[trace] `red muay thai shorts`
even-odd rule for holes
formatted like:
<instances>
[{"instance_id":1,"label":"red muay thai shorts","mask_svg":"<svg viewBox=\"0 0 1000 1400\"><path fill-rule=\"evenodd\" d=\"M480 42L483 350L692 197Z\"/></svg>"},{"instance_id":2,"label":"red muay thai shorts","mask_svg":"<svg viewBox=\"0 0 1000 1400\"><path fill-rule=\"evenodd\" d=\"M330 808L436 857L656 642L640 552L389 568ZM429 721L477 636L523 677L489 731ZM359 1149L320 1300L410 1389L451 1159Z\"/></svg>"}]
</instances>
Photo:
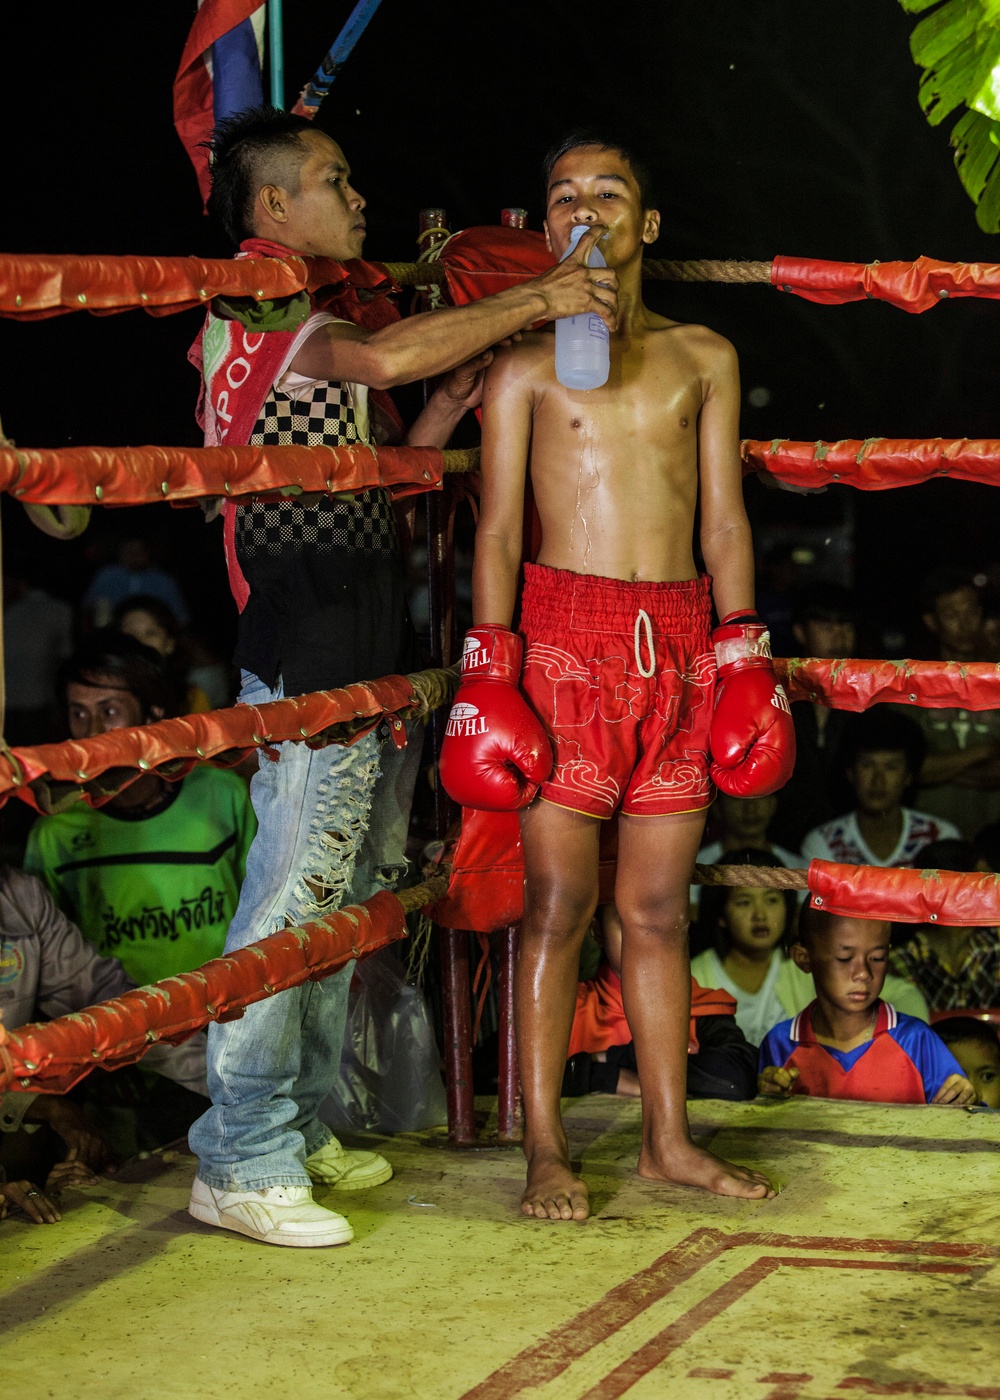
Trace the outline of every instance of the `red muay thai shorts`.
<instances>
[{"instance_id":1,"label":"red muay thai shorts","mask_svg":"<svg viewBox=\"0 0 1000 1400\"><path fill-rule=\"evenodd\" d=\"M710 578L703 576L691 581L638 583L586 575L527 563L520 626L526 647L521 689L555 742L553 775L539 788L542 799L598 818L610 818L619 808L628 815L668 815L705 809L715 796L708 769L708 746L717 666L710 638Z\"/></svg>"}]
</instances>

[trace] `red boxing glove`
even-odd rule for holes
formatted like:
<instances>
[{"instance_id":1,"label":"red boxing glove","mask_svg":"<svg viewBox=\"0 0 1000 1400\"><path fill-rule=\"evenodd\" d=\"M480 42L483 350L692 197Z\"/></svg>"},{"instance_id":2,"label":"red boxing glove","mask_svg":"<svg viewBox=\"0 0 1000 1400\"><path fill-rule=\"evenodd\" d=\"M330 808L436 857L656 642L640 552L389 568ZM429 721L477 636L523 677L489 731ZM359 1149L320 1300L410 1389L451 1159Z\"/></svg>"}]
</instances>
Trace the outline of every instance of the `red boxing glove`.
<instances>
[{"instance_id":1,"label":"red boxing glove","mask_svg":"<svg viewBox=\"0 0 1000 1400\"><path fill-rule=\"evenodd\" d=\"M761 797L775 792L787 782L794 768L796 743L789 701L774 672L768 630L755 614L742 613L725 617L712 635L719 671L710 735L711 777L723 792L736 797Z\"/></svg>"},{"instance_id":2,"label":"red boxing glove","mask_svg":"<svg viewBox=\"0 0 1000 1400\"><path fill-rule=\"evenodd\" d=\"M520 637L508 628L489 623L466 634L462 662L462 680L446 726L439 767L442 784L452 798L465 807L489 811L511 811L527 806L552 770L552 746L546 731L519 691L523 645Z\"/></svg>"}]
</instances>

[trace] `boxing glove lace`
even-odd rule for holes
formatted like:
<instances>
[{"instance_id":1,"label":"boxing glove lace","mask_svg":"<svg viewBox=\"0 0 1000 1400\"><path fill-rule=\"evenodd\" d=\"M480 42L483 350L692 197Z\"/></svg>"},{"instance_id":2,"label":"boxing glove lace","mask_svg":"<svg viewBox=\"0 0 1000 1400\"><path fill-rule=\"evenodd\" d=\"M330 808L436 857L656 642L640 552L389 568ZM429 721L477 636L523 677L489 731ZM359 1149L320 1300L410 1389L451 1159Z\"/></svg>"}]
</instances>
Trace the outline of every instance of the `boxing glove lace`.
<instances>
[{"instance_id":1,"label":"boxing glove lace","mask_svg":"<svg viewBox=\"0 0 1000 1400\"><path fill-rule=\"evenodd\" d=\"M728 614L712 634L718 669L714 711L710 730L711 778L724 793L740 797L763 797L780 789L791 776L795 760L795 736L789 701L774 672L768 630L755 613Z\"/></svg>"},{"instance_id":2,"label":"boxing glove lace","mask_svg":"<svg viewBox=\"0 0 1000 1400\"><path fill-rule=\"evenodd\" d=\"M546 731L518 689L523 651L522 638L504 626L490 624L473 629L466 635L462 660L462 679L448 719L439 764L440 779L449 795L463 806L488 811L512 811L528 805L552 768L552 747Z\"/></svg>"}]
</instances>

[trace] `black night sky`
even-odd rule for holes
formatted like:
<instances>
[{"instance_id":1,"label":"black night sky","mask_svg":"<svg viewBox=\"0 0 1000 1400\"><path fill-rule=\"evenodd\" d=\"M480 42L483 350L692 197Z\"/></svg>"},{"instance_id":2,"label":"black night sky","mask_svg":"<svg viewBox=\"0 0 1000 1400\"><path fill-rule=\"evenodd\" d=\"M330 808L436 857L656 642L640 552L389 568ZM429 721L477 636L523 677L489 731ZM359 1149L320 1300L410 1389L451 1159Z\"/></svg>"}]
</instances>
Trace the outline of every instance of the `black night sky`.
<instances>
[{"instance_id":1,"label":"black night sky","mask_svg":"<svg viewBox=\"0 0 1000 1400\"><path fill-rule=\"evenodd\" d=\"M453 227L497 222L502 205L523 204L540 223L539 158L554 136L581 122L611 122L645 148L658 180L664 223L658 256L765 258L781 253L863 261L931 255L954 261L1000 261L1000 243L979 231L953 168L946 127L930 130L916 102L918 75L907 48L913 20L892 0L647 0L619 5L513 0L498 6L385 0L320 113L319 122L342 142L369 203L369 257L411 257L419 207L443 204ZM10 252L227 255L225 237L202 216L194 176L172 126L171 86L194 4L138 5L113 2L58 12L22 4L5 14L6 58L2 99L7 136L0 246ZM669 316L704 322L732 338L741 356L745 390L767 390L745 403L742 432L750 437L996 436L996 327L1000 308L986 301L954 302L917 317L873 302L826 309L765 289L656 284L649 301ZM198 312L158 320L133 312L103 319L78 314L29 325L1 324L0 410L6 432L24 446L198 442L193 415L196 381L184 354L198 327ZM761 551L791 527L817 546L850 507L855 517L855 578L867 611L889 628L912 628L919 577L938 562L984 569L999 560L991 488L939 481L907 491L803 498L747 486ZM199 571L185 586L221 629L229 615L218 540L196 511L142 511L142 527ZM351 0L285 0L289 105L347 16ZM124 515L108 511L81 543L58 546L24 530L19 508L4 503L8 539L44 558L54 589L71 595L103 535L126 528Z\"/></svg>"}]
</instances>

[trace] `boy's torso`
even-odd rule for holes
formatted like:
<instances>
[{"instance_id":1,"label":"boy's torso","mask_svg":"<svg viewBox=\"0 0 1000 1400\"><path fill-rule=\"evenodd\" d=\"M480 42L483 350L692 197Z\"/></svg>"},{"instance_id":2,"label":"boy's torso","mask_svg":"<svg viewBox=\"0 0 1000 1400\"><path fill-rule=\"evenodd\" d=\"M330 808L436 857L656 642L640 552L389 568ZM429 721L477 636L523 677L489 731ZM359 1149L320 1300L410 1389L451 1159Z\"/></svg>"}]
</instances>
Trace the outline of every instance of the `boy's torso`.
<instances>
[{"instance_id":1,"label":"boy's torso","mask_svg":"<svg viewBox=\"0 0 1000 1400\"><path fill-rule=\"evenodd\" d=\"M692 579L696 573L691 543L698 488L698 419L704 399L704 353L715 336L702 327L681 325L647 313L647 324L629 338L611 337L611 372L605 387L584 393L565 389L555 380L553 336L542 332L528 337L515 353L522 356L532 395L531 480L544 538L537 562L581 573L635 581Z\"/></svg>"}]
</instances>

